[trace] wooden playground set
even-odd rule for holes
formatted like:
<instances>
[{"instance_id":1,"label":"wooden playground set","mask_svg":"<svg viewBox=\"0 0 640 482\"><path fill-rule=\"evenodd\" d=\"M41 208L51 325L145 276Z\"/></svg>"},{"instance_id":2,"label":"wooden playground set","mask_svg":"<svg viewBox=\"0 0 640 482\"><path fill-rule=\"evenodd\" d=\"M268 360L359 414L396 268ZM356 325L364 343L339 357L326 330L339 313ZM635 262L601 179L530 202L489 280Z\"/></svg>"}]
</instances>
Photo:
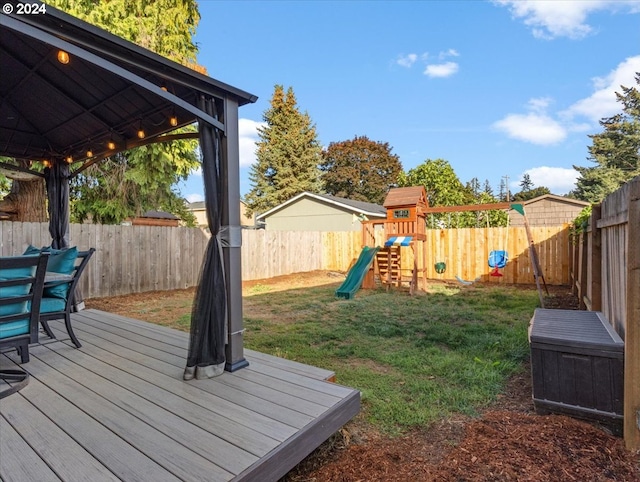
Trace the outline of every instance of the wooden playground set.
<instances>
[{"instance_id":1,"label":"wooden playground set","mask_svg":"<svg viewBox=\"0 0 640 482\"><path fill-rule=\"evenodd\" d=\"M547 289L534 244L522 205L507 202L458 206L430 207L424 186L394 188L390 190L383 204L387 212L386 218L382 220L370 220L362 221L362 251L358 259L350 269L344 282L336 291L336 297L351 299L359 289L372 289L382 285L388 290L392 288L408 287L409 293L413 295L417 290L426 292L428 281L427 275L428 257L426 216L431 213L447 213L469 211L498 210L515 210L523 216L529 244L529 253L532 269L540 297L541 305L544 306L541 283ZM501 276L500 269L504 268L508 261L508 254L505 249L491 251L487 264L492 268L491 276ZM442 261L435 261L434 266L437 273L443 273L446 269L446 263ZM376 246L376 239L380 239L382 233L383 246ZM460 284L472 284L456 276Z\"/></svg>"}]
</instances>

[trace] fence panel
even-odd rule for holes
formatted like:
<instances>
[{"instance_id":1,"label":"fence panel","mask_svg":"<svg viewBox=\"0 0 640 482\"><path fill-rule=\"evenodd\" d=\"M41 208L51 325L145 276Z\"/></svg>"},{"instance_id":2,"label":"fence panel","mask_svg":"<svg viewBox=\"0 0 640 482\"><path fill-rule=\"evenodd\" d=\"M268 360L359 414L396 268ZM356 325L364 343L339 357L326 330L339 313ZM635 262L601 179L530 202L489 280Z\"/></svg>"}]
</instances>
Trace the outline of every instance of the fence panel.
<instances>
[{"instance_id":1,"label":"fence panel","mask_svg":"<svg viewBox=\"0 0 640 482\"><path fill-rule=\"evenodd\" d=\"M70 228L70 241L81 249L96 248L96 252L85 273L81 286L86 297L112 296L137 292L186 288L197 284L203 256L209 237L198 228L72 224ZM437 230L427 230L427 278L454 280L455 276L470 280L479 278L487 282L518 283L534 283L529 259L528 242L523 227ZM357 258L362 248L361 232L320 232L243 230L242 259L242 275L245 280L262 279L299 272L322 270L347 271ZM569 284L569 245L568 230L563 227L532 228L546 283L551 284ZM1 256L21 254L28 245L41 246L51 244L47 223L18 223L0 222ZM489 276L488 256L491 250L506 249L511 257L500 278ZM371 235L378 247L384 243L383 230L377 230ZM435 273L434 264L440 261L446 262L448 268L444 274ZM403 256L404 268L413 266L410 255Z\"/></svg>"}]
</instances>

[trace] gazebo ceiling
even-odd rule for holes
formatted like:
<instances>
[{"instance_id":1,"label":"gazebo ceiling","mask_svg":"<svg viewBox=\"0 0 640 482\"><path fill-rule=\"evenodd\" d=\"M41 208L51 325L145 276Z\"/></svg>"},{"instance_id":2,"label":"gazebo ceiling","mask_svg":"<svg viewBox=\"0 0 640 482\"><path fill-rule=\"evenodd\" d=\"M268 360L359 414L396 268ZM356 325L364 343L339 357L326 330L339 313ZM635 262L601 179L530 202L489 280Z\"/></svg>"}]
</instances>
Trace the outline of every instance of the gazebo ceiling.
<instances>
[{"instance_id":1,"label":"gazebo ceiling","mask_svg":"<svg viewBox=\"0 0 640 482\"><path fill-rule=\"evenodd\" d=\"M35 160L46 160L71 157L74 162L97 159L131 147L156 141L159 136L200 119L224 130L224 119L214 119L197 108L197 100L200 95L221 99L232 98L240 105L256 101L256 97L150 52L48 6L46 15L0 15L0 155ZM62 63L57 59L60 50L68 54L68 63Z\"/></svg>"}]
</instances>

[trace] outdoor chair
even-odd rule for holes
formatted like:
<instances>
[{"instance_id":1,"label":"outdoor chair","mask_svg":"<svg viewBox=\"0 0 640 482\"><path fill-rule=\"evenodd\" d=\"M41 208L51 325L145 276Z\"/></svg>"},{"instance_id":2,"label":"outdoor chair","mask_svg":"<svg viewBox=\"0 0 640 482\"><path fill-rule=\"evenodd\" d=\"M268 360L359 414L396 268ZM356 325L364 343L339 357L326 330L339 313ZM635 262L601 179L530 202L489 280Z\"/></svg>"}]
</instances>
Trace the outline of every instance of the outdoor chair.
<instances>
[{"instance_id":1,"label":"outdoor chair","mask_svg":"<svg viewBox=\"0 0 640 482\"><path fill-rule=\"evenodd\" d=\"M95 250L96 249L92 248L87 251L82 251L78 252L73 266L70 273L56 273L48 272L40 308L40 315L39 320L45 333L52 338L56 338L48 323L50 320L64 319L66 329L74 345L78 348L82 346L75 334L72 328L70 314L74 306L76 287L81 276Z\"/></svg>"},{"instance_id":2,"label":"outdoor chair","mask_svg":"<svg viewBox=\"0 0 640 482\"><path fill-rule=\"evenodd\" d=\"M21 363L27 363L29 359L29 344L38 343L38 323L46 269L49 253L43 253L36 255L8 257L0 257L0 349L4 351L5 347L16 348L21 359Z\"/></svg>"}]
</instances>

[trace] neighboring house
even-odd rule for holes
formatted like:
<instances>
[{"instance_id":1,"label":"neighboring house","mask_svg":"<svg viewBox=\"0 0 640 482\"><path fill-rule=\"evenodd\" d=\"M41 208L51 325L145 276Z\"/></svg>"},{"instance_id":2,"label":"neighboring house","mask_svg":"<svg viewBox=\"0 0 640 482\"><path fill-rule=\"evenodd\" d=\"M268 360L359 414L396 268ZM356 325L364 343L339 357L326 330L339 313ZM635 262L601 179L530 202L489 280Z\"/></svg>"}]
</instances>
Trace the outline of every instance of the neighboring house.
<instances>
[{"instance_id":1,"label":"neighboring house","mask_svg":"<svg viewBox=\"0 0 640 482\"><path fill-rule=\"evenodd\" d=\"M196 219L196 223L198 227L204 228L208 227L204 200L199 202L192 202L187 206L187 210L192 212ZM246 214L247 208L246 204L242 201L240 201L240 225L243 227L254 227L254 219Z\"/></svg>"},{"instance_id":2,"label":"neighboring house","mask_svg":"<svg viewBox=\"0 0 640 482\"><path fill-rule=\"evenodd\" d=\"M164 226L175 227L179 226L179 218L171 213L160 211L149 211L138 217L126 219L126 224L136 225L159 226Z\"/></svg>"},{"instance_id":3,"label":"neighboring house","mask_svg":"<svg viewBox=\"0 0 640 482\"><path fill-rule=\"evenodd\" d=\"M386 209L382 206L367 202L358 201L321 194L302 192L289 200L256 217L256 224L264 223L267 230L291 231L357 231L361 229L361 220L386 218Z\"/></svg>"},{"instance_id":4,"label":"neighboring house","mask_svg":"<svg viewBox=\"0 0 640 482\"><path fill-rule=\"evenodd\" d=\"M583 201L550 194L546 194L520 203L524 205L526 218L530 226L552 226L572 223L582 210L591 203ZM524 226L524 220L522 216L513 210L510 210L510 226Z\"/></svg>"}]
</instances>

